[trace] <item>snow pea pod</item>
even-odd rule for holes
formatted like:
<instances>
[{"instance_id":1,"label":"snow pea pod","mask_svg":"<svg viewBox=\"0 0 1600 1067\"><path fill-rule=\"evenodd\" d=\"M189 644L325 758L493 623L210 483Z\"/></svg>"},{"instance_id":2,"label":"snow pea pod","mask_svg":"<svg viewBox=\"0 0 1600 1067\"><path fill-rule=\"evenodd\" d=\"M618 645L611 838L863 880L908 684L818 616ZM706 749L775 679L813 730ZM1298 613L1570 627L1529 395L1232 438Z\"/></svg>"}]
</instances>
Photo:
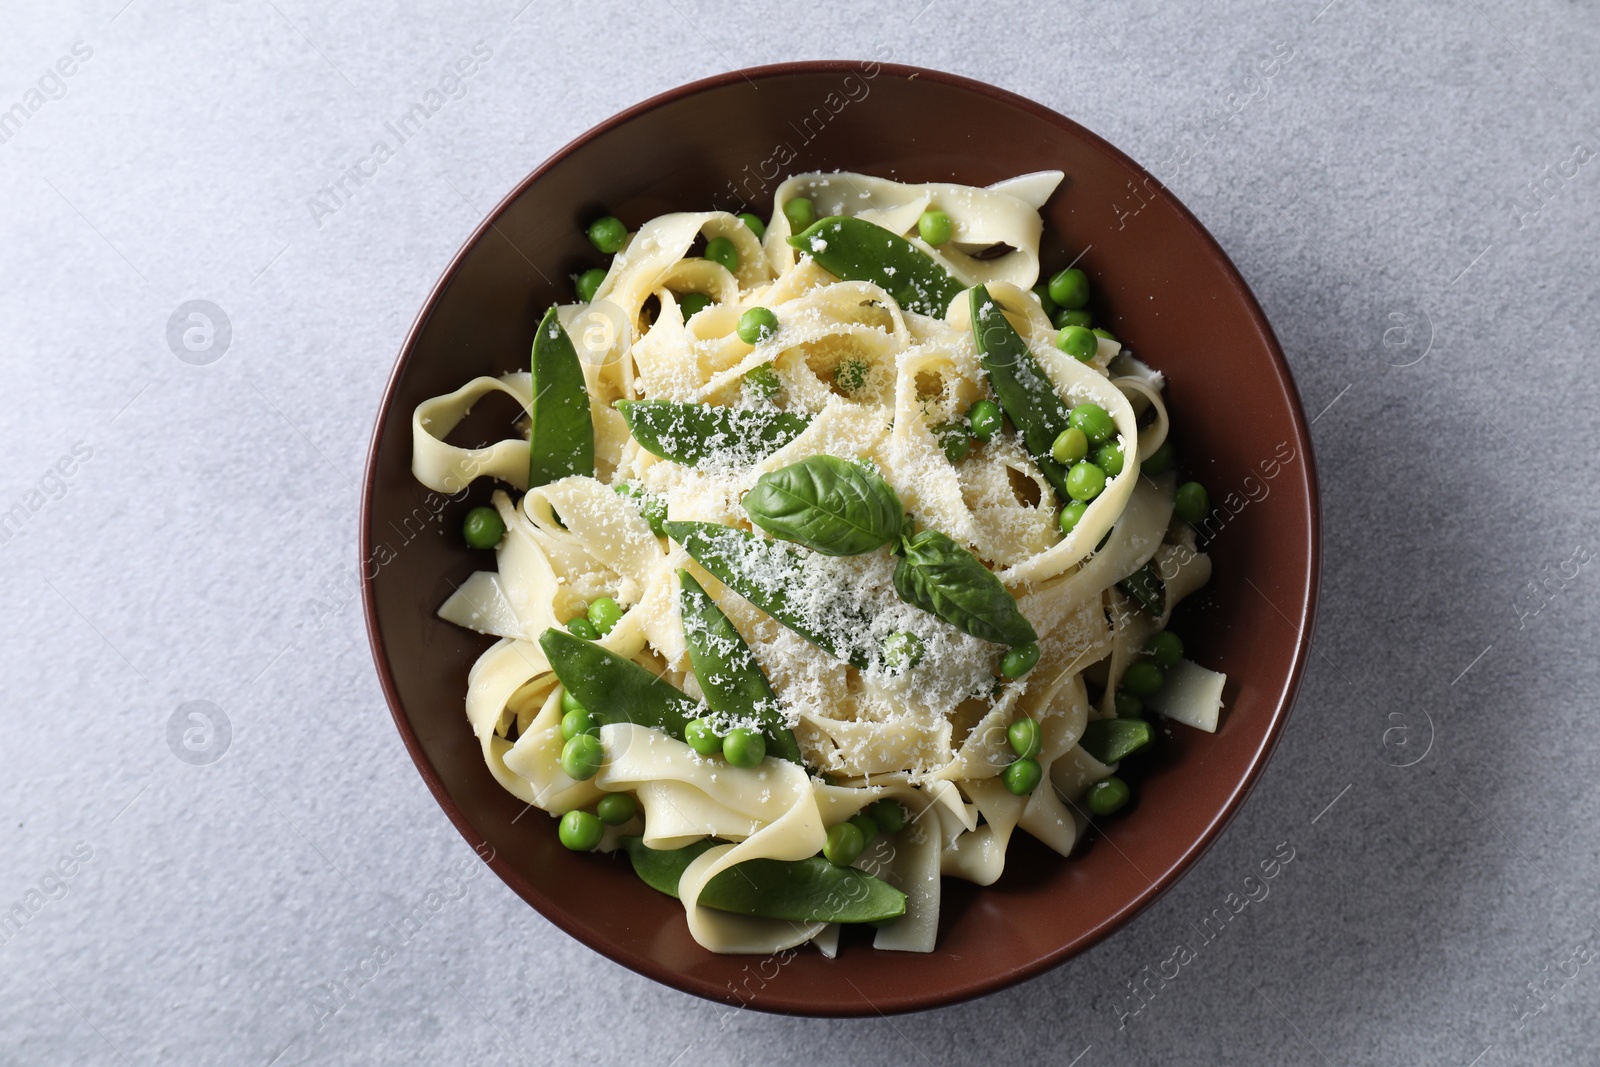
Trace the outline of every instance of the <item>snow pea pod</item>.
<instances>
[{"instance_id":1,"label":"snow pea pod","mask_svg":"<svg viewBox=\"0 0 1600 1067\"><path fill-rule=\"evenodd\" d=\"M1140 719L1105 719L1088 722L1078 743L1081 747L1098 761L1105 764L1116 763L1148 746L1153 741L1153 729L1148 722Z\"/></svg>"},{"instance_id":2,"label":"snow pea pod","mask_svg":"<svg viewBox=\"0 0 1600 1067\"><path fill-rule=\"evenodd\" d=\"M785 544L716 523L669 521L663 525L668 535L719 580L772 617L833 656L865 670L870 661L868 648L861 643L870 631L871 619L846 587L819 591L814 575L808 575L808 559ZM800 602L810 606L804 614L797 608Z\"/></svg>"},{"instance_id":3,"label":"snow pea pod","mask_svg":"<svg viewBox=\"0 0 1600 1067\"><path fill-rule=\"evenodd\" d=\"M570 475L594 475L594 432L586 381L575 349L552 306L537 329L531 356L533 402L530 406L530 454L529 487L537 487Z\"/></svg>"},{"instance_id":4,"label":"snow pea pod","mask_svg":"<svg viewBox=\"0 0 1600 1067\"><path fill-rule=\"evenodd\" d=\"M822 267L843 280L872 282L887 291L902 308L941 318L964 286L918 247L893 232L856 217L836 216L822 219L788 240L793 247L810 255Z\"/></svg>"},{"instance_id":5,"label":"snow pea pod","mask_svg":"<svg viewBox=\"0 0 1600 1067\"><path fill-rule=\"evenodd\" d=\"M702 714L702 706L678 689L632 661L611 652L597 644L552 627L541 634L539 643L562 685L600 723L629 722L659 730L676 739L683 740L685 724Z\"/></svg>"},{"instance_id":6,"label":"snow pea pod","mask_svg":"<svg viewBox=\"0 0 1600 1067\"><path fill-rule=\"evenodd\" d=\"M1061 494L1066 494L1066 467L1052 458L1051 449L1059 434L1070 427L1070 409L1057 392L1051 380L986 289L981 284L970 291L972 328L980 359L1001 406L1022 435L1027 450L1048 479Z\"/></svg>"},{"instance_id":7,"label":"snow pea pod","mask_svg":"<svg viewBox=\"0 0 1600 1067\"><path fill-rule=\"evenodd\" d=\"M742 719L758 718L771 754L804 767L800 752L792 732L784 724L775 694L744 638L689 571L679 570L681 615L691 667L710 709Z\"/></svg>"},{"instance_id":8,"label":"snow pea pod","mask_svg":"<svg viewBox=\"0 0 1600 1067\"><path fill-rule=\"evenodd\" d=\"M1151 563L1118 582L1118 588L1138 601L1143 609L1149 614L1158 618L1163 614L1165 607L1165 593L1164 584L1155 565Z\"/></svg>"},{"instance_id":9,"label":"snow pea pod","mask_svg":"<svg viewBox=\"0 0 1600 1067\"><path fill-rule=\"evenodd\" d=\"M709 908L741 914L797 922L873 923L892 919L905 914L906 895L883 881L854 868L838 866L818 856L796 861L752 859L715 875L703 888L698 903ZM650 849L637 836L622 839L636 873L651 887L676 898L682 874L690 863L718 842L707 840L672 850Z\"/></svg>"},{"instance_id":10,"label":"snow pea pod","mask_svg":"<svg viewBox=\"0 0 1600 1067\"><path fill-rule=\"evenodd\" d=\"M775 411L739 410L719 406L659 400L645 401L618 400L613 405L622 413L635 440L649 453L688 466L697 466L712 457L724 457L740 462L756 462L794 440L811 421L807 416Z\"/></svg>"}]
</instances>

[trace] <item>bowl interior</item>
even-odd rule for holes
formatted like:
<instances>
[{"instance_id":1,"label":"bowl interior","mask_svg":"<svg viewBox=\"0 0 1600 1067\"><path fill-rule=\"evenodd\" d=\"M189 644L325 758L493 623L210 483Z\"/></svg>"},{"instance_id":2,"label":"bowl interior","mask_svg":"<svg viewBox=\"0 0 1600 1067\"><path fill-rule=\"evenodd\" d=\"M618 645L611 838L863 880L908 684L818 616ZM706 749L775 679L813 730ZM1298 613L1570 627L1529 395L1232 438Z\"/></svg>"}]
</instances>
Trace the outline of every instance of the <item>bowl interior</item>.
<instances>
[{"instance_id":1,"label":"bowl interior","mask_svg":"<svg viewBox=\"0 0 1600 1067\"><path fill-rule=\"evenodd\" d=\"M516 892L570 935L637 971L691 993L764 1010L839 1015L916 1010L992 991L1061 961L1117 928L1168 886L1219 832L1261 769L1299 683L1316 589L1318 542L1315 479L1303 415L1271 329L1227 258L1180 204L1126 157L1076 124L1019 97L950 75L875 64L811 63L737 72L692 85L636 107L579 139L527 179L468 241L419 316L384 399L369 460L363 528L364 593L375 658L395 719L424 778L454 823ZM460 518L491 491L483 484L452 500L427 491L410 476L410 416L416 404L479 375L525 368L536 325L550 302L571 299L571 275L600 261L581 233L586 221L608 212L634 226L662 212L705 206L770 213L772 189L790 172L843 168L904 180L983 184L1046 167L1063 169L1068 177L1047 207L1043 262L1052 269L1076 260L1093 278L1095 316L1166 377L1176 441L1192 475L1207 483L1216 506L1213 580L1181 610L1177 627L1195 659L1229 675L1222 728L1212 737L1175 725L1137 776L1137 804L1064 860L1019 833L999 884L983 889L946 879L938 950L931 956L884 952L848 940L836 961L804 949L770 962L712 955L691 941L678 903L641 885L623 858L573 854L560 847L550 820L504 791L490 776L462 711L468 667L491 640L457 629L434 615L452 587L491 559L460 547ZM486 404L459 433L501 437L512 413Z\"/></svg>"}]
</instances>

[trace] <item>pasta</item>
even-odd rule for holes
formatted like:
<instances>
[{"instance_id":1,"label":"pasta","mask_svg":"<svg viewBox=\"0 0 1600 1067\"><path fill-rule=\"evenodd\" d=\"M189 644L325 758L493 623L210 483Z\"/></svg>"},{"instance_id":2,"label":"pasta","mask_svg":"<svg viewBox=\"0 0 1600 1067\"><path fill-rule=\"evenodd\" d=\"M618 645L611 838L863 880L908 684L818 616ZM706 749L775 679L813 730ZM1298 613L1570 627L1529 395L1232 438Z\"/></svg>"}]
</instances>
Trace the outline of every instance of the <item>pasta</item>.
<instances>
[{"instance_id":1,"label":"pasta","mask_svg":"<svg viewBox=\"0 0 1600 1067\"><path fill-rule=\"evenodd\" d=\"M1148 474L1168 432L1161 377L1107 335L1077 359L1060 348L1039 282L1040 209L1063 176L1049 171L982 188L820 172L787 178L764 228L726 212L679 212L650 220L625 239L590 302L559 306L542 327L533 370L476 379L416 407L412 471L430 489L455 493L479 477L495 479L496 569L476 572L439 608L443 619L497 638L470 669L464 706L491 773L513 795L557 817L624 795L595 847L687 852L675 885L694 939L713 952L767 953L813 941L831 956L840 927L813 904L806 920L713 907L719 876L748 861L809 862L830 852L834 827L856 825L862 841L849 865L904 894L903 914L874 931L877 949L932 951L943 875L989 885L1002 875L1009 839L1020 830L1067 856L1087 825L1083 796L1119 769L1106 759L1124 693L1147 667L1176 602L1205 583L1211 565L1174 509L1175 476ZM1102 487L1075 506L1064 495L1087 461L1059 466L1029 435L1040 414L1006 409L1017 429L974 430L996 378L995 329L1065 408L1095 408L1107 418ZM556 656L604 603L618 609L593 636L596 671L620 659L647 669L661 719L580 703ZM542 408L539 345L572 341L589 410L579 423L577 472L529 484L558 418ZM1201 730L1216 730L1223 676L1170 656L1147 707ZM833 554L804 535L829 514L827 500L787 514L795 488L880 502L877 539L849 527L850 550ZM450 443L450 434L478 400L499 391L529 413L528 432L478 448ZM696 654L738 655L769 688L748 714L729 713ZM828 241L883 232L896 239L878 274L847 277L825 267ZM683 607L697 589L736 632L710 642ZM893 255L911 255L942 287L912 289ZM918 235L929 212L943 213L949 237L935 246ZM750 767L732 749L735 734L767 738ZM596 727L574 734L568 712L593 710ZM752 503L762 493L778 502L764 515ZM798 759L774 753L791 738Z\"/></svg>"}]
</instances>

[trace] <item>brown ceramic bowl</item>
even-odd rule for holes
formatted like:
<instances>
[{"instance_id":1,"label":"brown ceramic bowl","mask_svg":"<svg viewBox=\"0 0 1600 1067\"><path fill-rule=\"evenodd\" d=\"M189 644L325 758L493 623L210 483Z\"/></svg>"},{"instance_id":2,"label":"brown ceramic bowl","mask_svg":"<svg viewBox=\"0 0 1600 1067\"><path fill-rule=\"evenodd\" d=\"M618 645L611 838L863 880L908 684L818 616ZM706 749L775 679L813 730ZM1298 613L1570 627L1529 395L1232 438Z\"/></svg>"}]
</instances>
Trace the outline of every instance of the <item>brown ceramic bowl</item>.
<instances>
[{"instance_id":1,"label":"brown ceramic bowl","mask_svg":"<svg viewBox=\"0 0 1600 1067\"><path fill-rule=\"evenodd\" d=\"M759 68L702 80L642 103L586 133L533 171L468 239L417 317L381 403L366 476L362 537L365 612L379 676L399 730L421 774L454 824L513 890L564 931L628 968L698 996L778 1013L849 1016L927 1009L994 991L1057 965L1118 929L1175 882L1224 828L1263 768L1296 693L1308 649L1320 567L1318 498L1306 423L1275 335L1232 263L1194 217L1137 164L1100 138L1041 105L974 81L913 67L814 61ZM1179 628L1195 660L1227 673L1226 713L1215 736L1176 726L1135 774L1138 803L1064 859L1019 834L999 884L985 889L947 878L937 951L932 956L878 951L851 938L832 962L808 948L773 962L706 953L689 938L679 903L643 886L622 859L570 853L558 843L553 822L504 791L487 771L462 709L468 667L490 640L443 623L434 614L453 586L488 559L461 546L461 515L488 497L488 485L449 501L427 492L410 476L410 413L419 402L476 376L524 368L538 320L549 303L571 299L570 275L600 261L582 234L585 222L609 212L634 225L661 213L709 204L742 211L735 189L765 216L776 179L804 169L845 169L910 180L983 184L1043 168L1062 168L1068 178L1046 207L1045 265L1057 268L1075 259L1093 278L1095 316L1167 377L1177 445L1215 502L1212 583L1183 609ZM475 432L503 435L507 411L487 411Z\"/></svg>"}]
</instances>

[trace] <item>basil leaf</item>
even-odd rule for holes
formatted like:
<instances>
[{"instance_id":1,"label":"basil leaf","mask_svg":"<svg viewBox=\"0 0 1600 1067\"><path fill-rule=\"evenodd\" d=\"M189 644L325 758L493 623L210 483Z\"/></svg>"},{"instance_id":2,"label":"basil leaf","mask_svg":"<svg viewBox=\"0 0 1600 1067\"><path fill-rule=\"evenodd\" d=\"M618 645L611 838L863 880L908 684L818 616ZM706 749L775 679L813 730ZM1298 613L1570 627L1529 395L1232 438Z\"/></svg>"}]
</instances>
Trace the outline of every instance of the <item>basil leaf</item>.
<instances>
[{"instance_id":1,"label":"basil leaf","mask_svg":"<svg viewBox=\"0 0 1600 1067\"><path fill-rule=\"evenodd\" d=\"M877 474L863 465L832 456L818 455L763 475L743 498L743 508L755 524L774 537L800 544L822 554L833 556L861 555L888 544L896 538L903 521L903 510L896 492Z\"/></svg>"},{"instance_id":2,"label":"basil leaf","mask_svg":"<svg viewBox=\"0 0 1600 1067\"><path fill-rule=\"evenodd\" d=\"M926 529L903 542L903 553L896 566L893 578L896 591L904 601L938 616L972 636L1011 647L1027 644L1038 640L1033 627L1021 613L1012 594L974 555L940 531Z\"/></svg>"}]
</instances>

